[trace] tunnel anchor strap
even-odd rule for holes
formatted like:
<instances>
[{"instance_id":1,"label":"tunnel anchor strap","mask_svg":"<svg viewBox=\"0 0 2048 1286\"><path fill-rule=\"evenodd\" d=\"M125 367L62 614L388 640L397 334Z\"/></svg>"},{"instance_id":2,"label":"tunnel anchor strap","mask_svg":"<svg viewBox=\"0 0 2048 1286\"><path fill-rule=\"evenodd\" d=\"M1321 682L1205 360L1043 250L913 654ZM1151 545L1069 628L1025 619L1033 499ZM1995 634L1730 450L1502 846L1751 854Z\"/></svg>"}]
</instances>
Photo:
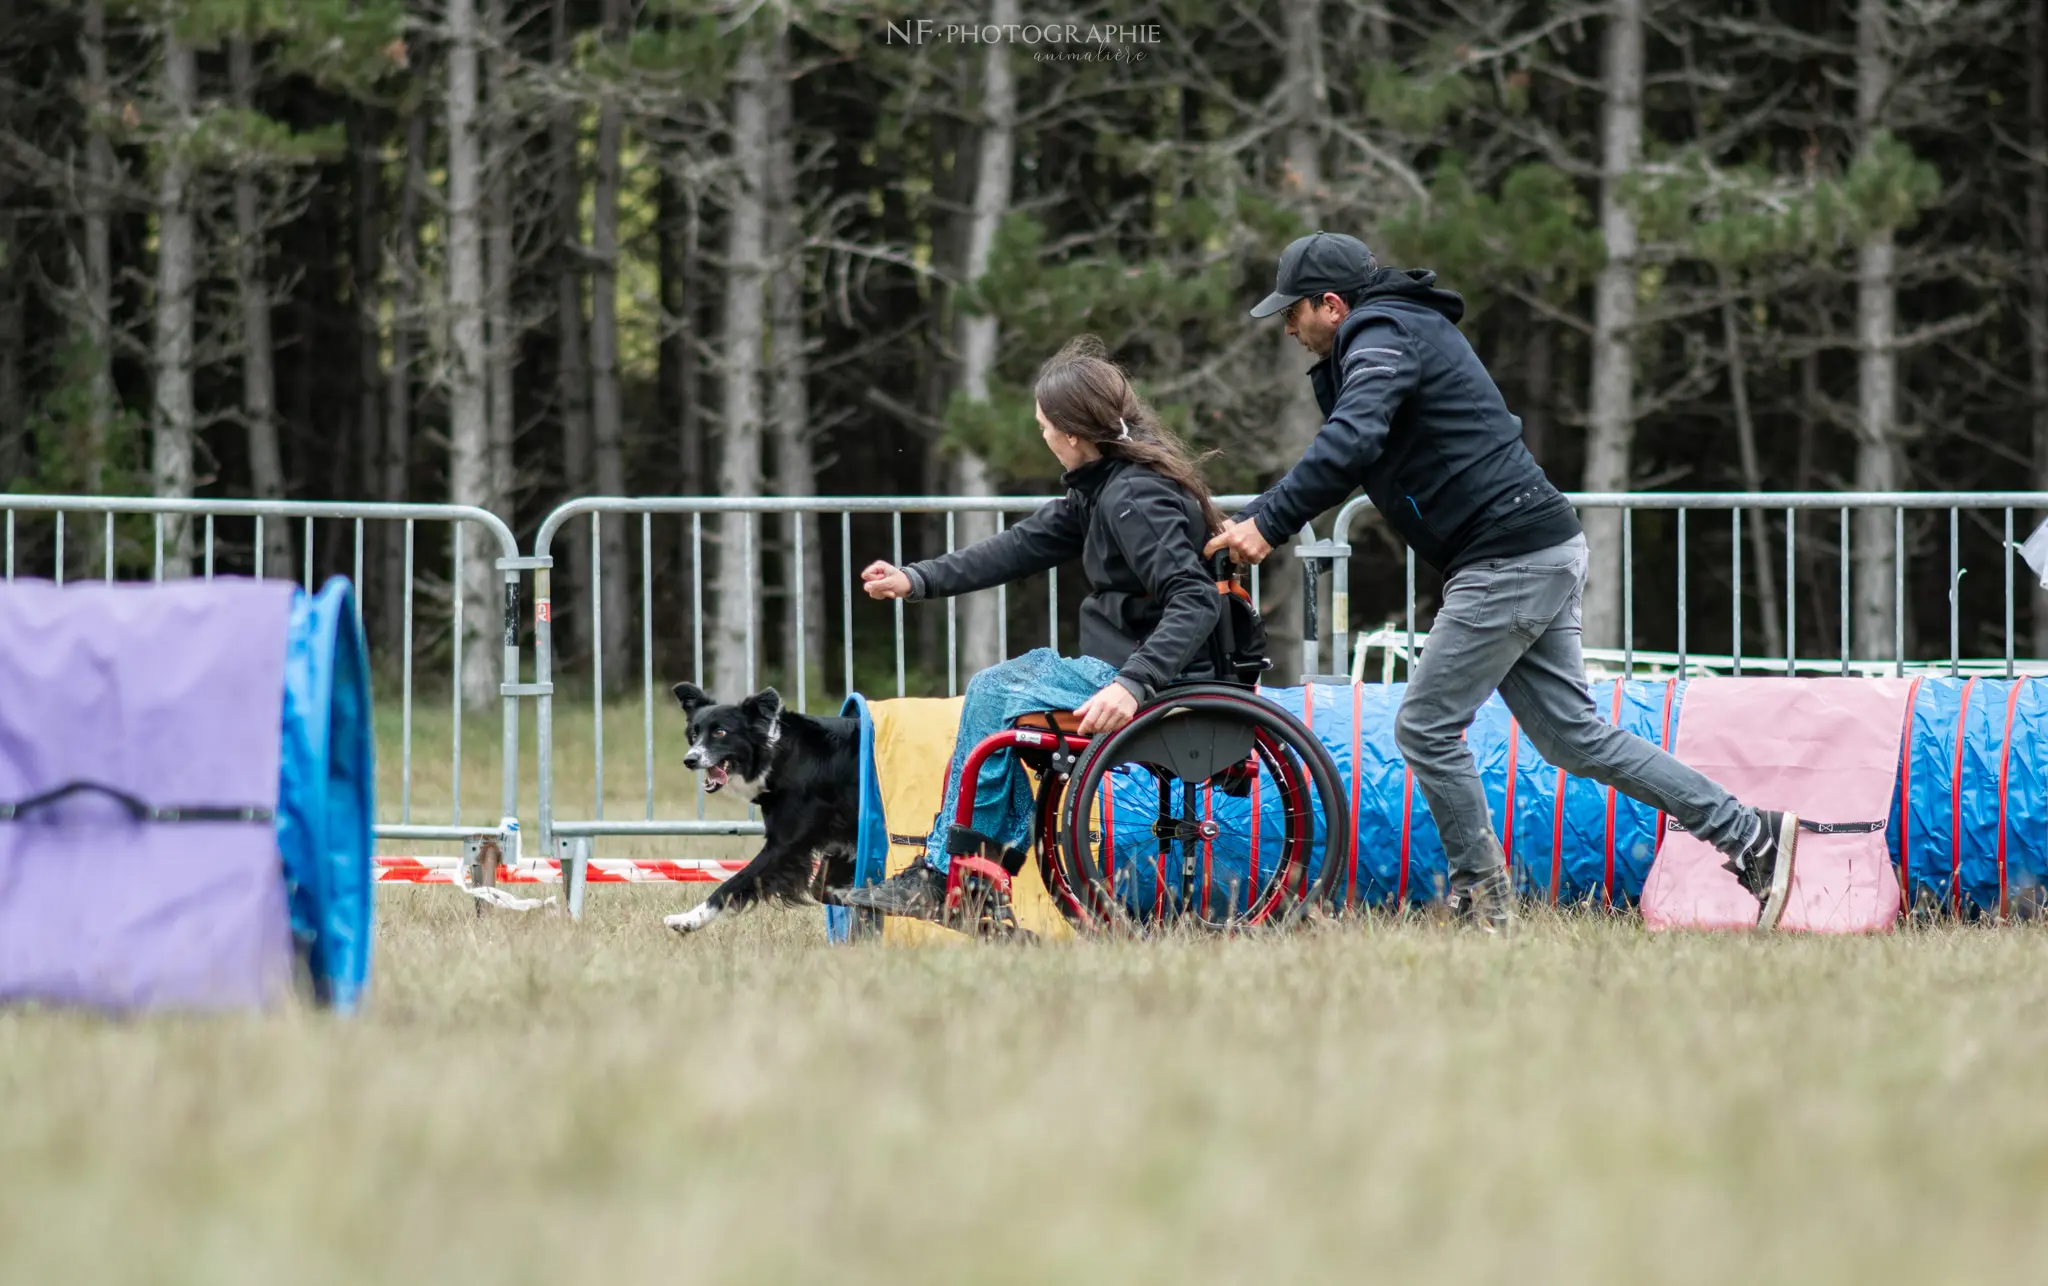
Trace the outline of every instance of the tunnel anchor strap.
<instances>
[{"instance_id":1,"label":"tunnel anchor strap","mask_svg":"<svg viewBox=\"0 0 2048 1286\"><path fill-rule=\"evenodd\" d=\"M24 800L0 803L0 821L24 820L33 812L78 794L93 793L102 795L119 804L133 822L171 823L270 822L275 821L275 811L268 807L208 805L153 805L121 789L102 783L83 780L73 780Z\"/></svg>"},{"instance_id":2,"label":"tunnel anchor strap","mask_svg":"<svg viewBox=\"0 0 2048 1286\"><path fill-rule=\"evenodd\" d=\"M1820 821L1801 817L1797 823L1802 831L1818 834L1869 834L1883 831L1887 823L1883 820L1859 822L1834 822ZM1680 831L1684 829L1676 817L1667 817L1667 830Z\"/></svg>"}]
</instances>

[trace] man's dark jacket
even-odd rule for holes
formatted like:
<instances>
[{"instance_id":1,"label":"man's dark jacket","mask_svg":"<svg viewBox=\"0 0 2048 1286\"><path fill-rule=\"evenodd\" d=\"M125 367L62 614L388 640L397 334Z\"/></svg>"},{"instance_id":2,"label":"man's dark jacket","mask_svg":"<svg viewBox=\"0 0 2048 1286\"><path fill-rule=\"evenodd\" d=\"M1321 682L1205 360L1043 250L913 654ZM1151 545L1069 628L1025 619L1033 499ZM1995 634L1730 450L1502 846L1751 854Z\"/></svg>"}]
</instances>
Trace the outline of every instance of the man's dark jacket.
<instances>
[{"instance_id":1,"label":"man's dark jacket","mask_svg":"<svg viewBox=\"0 0 2048 1286\"><path fill-rule=\"evenodd\" d=\"M1080 652L1119 668L1119 680L1141 700L1175 680L1216 677L1210 642L1222 611L1214 577L1202 564L1201 549L1210 534L1199 501L1182 487L1145 466L1104 457L1064 474L1065 495L995 536L949 554L905 566L914 598L953 596L1008 583L1079 557L1091 591L1081 606Z\"/></svg>"},{"instance_id":2,"label":"man's dark jacket","mask_svg":"<svg viewBox=\"0 0 2048 1286\"><path fill-rule=\"evenodd\" d=\"M1447 575L1482 559L1517 556L1564 543L1582 531L1575 513L1523 445L1520 420L1509 412L1500 391L1456 324L1464 310L1460 296L1434 287L1434 272L1379 268L1366 296L1339 325L1331 353L1308 372L1326 422L1301 460L1282 479L1243 511L1275 547L1360 487L1417 554Z\"/></svg>"}]
</instances>

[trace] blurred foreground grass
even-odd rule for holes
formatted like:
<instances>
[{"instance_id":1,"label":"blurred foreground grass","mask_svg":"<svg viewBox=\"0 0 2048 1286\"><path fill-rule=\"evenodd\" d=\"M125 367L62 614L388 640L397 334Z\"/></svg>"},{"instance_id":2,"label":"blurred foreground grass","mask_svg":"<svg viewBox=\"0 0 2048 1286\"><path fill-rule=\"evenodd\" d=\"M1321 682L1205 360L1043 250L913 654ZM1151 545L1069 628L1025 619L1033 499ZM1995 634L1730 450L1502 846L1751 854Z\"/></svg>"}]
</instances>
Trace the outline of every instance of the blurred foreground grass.
<instances>
[{"instance_id":1,"label":"blurred foreground grass","mask_svg":"<svg viewBox=\"0 0 2048 1286\"><path fill-rule=\"evenodd\" d=\"M382 890L371 1003L352 1021L295 1010L260 1018L124 1020L0 1009L0 1283L1075 1282L1951 1282L2035 1279L2048 1259L2047 938L2035 930L1942 930L1863 940L1648 935L1625 919L1537 916L1505 942L1387 921L1278 936L959 948L828 947L816 911L762 911L681 941L658 923L697 890L594 887L587 921L476 913L447 888ZM686 802L689 779L677 771L656 781Z\"/></svg>"}]
</instances>

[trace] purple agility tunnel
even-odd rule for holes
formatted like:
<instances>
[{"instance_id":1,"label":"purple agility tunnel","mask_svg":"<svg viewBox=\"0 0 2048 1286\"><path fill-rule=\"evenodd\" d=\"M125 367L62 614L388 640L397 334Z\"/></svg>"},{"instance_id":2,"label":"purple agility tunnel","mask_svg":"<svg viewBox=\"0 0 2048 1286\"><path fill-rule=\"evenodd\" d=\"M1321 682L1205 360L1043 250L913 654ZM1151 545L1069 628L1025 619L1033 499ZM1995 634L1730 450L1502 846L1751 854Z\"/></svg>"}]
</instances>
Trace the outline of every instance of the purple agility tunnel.
<instances>
[{"instance_id":1,"label":"purple agility tunnel","mask_svg":"<svg viewBox=\"0 0 2048 1286\"><path fill-rule=\"evenodd\" d=\"M286 582L227 579L148 585L12 582L0 587L0 1000L120 1010L262 1008L304 988L317 1003L353 1009L368 977L373 767L366 663L351 588L338 577L313 597Z\"/></svg>"}]
</instances>

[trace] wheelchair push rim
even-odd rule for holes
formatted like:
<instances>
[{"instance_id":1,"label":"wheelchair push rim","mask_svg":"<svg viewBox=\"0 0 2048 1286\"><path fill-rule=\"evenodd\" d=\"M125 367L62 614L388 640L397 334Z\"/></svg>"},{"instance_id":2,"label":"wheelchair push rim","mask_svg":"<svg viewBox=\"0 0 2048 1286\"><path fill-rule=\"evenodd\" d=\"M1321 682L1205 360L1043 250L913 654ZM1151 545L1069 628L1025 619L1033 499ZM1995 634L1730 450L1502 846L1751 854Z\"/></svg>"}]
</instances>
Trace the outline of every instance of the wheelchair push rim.
<instances>
[{"instance_id":1,"label":"wheelchair push rim","mask_svg":"<svg viewBox=\"0 0 2048 1286\"><path fill-rule=\"evenodd\" d=\"M1210 829L1202 847L1199 897L1188 897L1194 855L1182 848L1180 882L1171 915L1223 930L1269 922L1290 904L1297 910L1309 896L1327 899L1347 872L1349 849L1348 805L1334 762L1316 736L1283 709L1245 690L1218 684L1181 689L1146 709L1123 728L1090 744L1061 798L1042 798L1039 819L1041 870L1068 917L1087 927L1134 926L1141 921L1116 887L1113 843L1106 862L1097 858L1089 817L1112 771L1129 763L1150 763L1125 752L1143 744L1165 720L1188 716L1208 716L1250 726L1250 762L1270 789L1281 792L1282 824L1278 857L1238 910L1241 887L1231 886L1222 918L1211 915ZM1154 825L1162 849L1151 859L1161 882L1154 890L1154 917L1166 920L1167 846L1193 844L1191 806L1177 819L1179 836L1170 841ZM1221 769L1198 780L1152 767L1166 805L1170 782L1180 782L1184 803L1193 804L1197 783L1212 791ZM1316 823L1311 794L1323 807L1325 856L1313 895L1307 885L1314 856Z\"/></svg>"}]
</instances>

